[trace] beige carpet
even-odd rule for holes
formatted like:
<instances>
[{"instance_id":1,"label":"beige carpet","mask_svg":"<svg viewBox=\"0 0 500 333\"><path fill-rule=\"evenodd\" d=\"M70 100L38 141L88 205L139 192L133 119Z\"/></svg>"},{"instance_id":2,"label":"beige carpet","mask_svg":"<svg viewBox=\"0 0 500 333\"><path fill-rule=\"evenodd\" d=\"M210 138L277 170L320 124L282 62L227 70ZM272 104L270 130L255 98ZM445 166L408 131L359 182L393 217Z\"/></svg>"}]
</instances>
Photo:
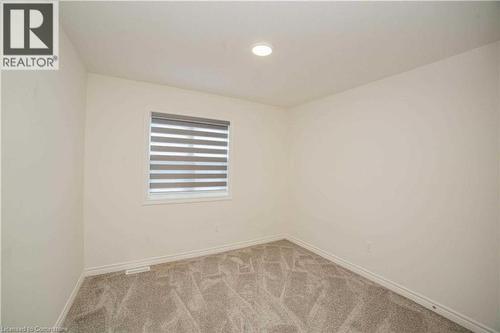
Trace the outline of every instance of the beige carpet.
<instances>
[{"instance_id":1,"label":"beige carpet","mask_svg":"<svg viewBox=\"0 0 500 333\"><path fill-rule=\"evenodd\" d=\"M121 272L86 278L66 319L64 326L71 332L224 332L263 332L274 333L321 332L469 332L463 328L434 313L288 241L280 241L204 257L152 266L151 271L128 276Z\"/></svg>"}]
</instances>

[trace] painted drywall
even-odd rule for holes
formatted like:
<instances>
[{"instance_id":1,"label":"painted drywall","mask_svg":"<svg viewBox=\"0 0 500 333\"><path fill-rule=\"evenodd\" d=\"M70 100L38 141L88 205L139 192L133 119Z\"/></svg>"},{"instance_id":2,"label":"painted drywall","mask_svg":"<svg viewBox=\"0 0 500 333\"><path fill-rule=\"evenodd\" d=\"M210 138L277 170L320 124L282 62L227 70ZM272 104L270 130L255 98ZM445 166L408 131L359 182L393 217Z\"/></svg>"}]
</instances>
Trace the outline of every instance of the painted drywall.
<instances>
[{"instance_id":1,"label":"painted drywall","mask_svg":"<svg viewBox=\"0 0 500 333\"><path fill-rule=\"evenodd\" d=\"M83 161L86 71L72 45L62 31L60 37L60 69L56 71L11 71L2 73L2 322L3 326L23 326L27 325L52 326L56 321L83 270Z\"/></svg>"},{"instance_id":2,"label":"painted drywall","mask_svg":"<svg viewBox=\"0 0 500 333\"><path fill-rule=\"evenodd\" d=\"M498 73L499 77L498 82L499 82L498 87L498 111L500 115L500 42L496 44L498 44ZM497 327L500 331L500 266L499 264L498 285L499 285L498 290L498 297L499 311L497 315ZM498 231L498 244L500 244L500 223L500 219L499 218ZM499 258L498 256L498 261L500 264L500 245L499 246L498 252ZM497 155L500 156L500 150ZM500 141L499 142L499 148L500 146ZM499 133L500 131L500 126L499 128ZM499 184L499 189L500 187L500 182ZM499 208L500 210L500 206L499 204ZM500 136L499 139L500 140Z\"/></svg>"},{"instance_id":3,"label":"painted drywall","mask_svg":"<svg viewBox=\"0 0 500 333\"><path fill-rule=\"evenodd\" d=\"M271 236L279 232L284 221L282 213L286 203L285 189L287 161L286 156L286 110L230 98L139 82L91 74L88 79L86 128L84 205L85 235L85 264L87 268L201 249ZM146 158L148 146L145 118L149 111L169 112L215 119L229 120L231 124L230 177L231 199L222 201L152 205L144 205Z\"/></svg>"},{"instance_id":4,"label":"painted drywall","mask_svg":"<svg viewBox=\"0 0 500 333\"><path fill-rule=\"evenodd\" d=\"M499 44L491 44L445 60L297 107L290 110L290 177L291 197L289 217L292 235L432 299L490 327L498 328L499 296L499 247L499 185L498 161L499 143L499 75Z\"/></svg>"}]
</instances>

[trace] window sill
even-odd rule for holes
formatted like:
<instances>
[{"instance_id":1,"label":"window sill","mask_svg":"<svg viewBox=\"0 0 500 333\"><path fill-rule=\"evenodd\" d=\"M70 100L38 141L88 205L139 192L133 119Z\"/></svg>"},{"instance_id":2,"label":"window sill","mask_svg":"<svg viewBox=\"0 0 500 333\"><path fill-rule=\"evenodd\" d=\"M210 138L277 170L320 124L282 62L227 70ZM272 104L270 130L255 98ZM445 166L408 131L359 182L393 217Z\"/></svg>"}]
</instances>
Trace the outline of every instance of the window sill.
<instances>
[{"instance_id":1,"label":"window sill","mask_svg":"<svg viewBox=\"0 0 500 333\"><path fill-rule=\"evenodd\" d=\"M170 204L193 203L199 202L222 201L227 200L231 200L232 198L228 192L220 192L216 193L210 193L200 194L202 193L194 194L183 194L150 196L144 201L143 206L153 205Z\"/></svg>"}]
</instances>

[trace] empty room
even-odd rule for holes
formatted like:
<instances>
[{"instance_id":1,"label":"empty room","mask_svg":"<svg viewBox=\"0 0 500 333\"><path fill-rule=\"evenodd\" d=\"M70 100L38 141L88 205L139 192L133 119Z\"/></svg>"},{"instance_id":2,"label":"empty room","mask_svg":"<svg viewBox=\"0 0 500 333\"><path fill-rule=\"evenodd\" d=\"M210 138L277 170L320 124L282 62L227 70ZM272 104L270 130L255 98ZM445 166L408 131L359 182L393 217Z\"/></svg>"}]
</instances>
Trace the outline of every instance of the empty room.
<instances>
[{"instance_id":1,"label":"empty room","mask_svg":"<svg viewBox=\"0 0 500 333\"><path fill-rule=\"evenodd\" d=\"M263 1L247 2L99 1L1 0L1 285L0 332L207 333L500 333L500 2Z\"/></svg>"}]
</instances>

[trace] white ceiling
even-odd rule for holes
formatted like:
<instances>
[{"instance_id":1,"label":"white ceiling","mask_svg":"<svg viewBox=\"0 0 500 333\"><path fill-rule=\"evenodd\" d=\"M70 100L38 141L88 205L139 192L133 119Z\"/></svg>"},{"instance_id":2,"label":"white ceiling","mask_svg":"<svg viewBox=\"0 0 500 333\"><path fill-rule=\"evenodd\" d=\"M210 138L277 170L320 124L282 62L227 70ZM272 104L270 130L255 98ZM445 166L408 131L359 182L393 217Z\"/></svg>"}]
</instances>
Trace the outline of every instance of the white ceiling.
<instances>
[{"instance_id":1,"label":"white ceiling","mask_svg":"<svg viewBox=\"0 0 500 333\"><path fill-rule=\"evenodd\" d=\"M500 2L241 2L139 2L61 2L61 17L65 31L76 46L88 68L92 72L226 95L279 106L293 106L312 99L338 92L417 67L500 39ZM251 44L264 40L274 46L273 55L264 58L254 56L250 51Z\"/></svg>"}]
</instances>

